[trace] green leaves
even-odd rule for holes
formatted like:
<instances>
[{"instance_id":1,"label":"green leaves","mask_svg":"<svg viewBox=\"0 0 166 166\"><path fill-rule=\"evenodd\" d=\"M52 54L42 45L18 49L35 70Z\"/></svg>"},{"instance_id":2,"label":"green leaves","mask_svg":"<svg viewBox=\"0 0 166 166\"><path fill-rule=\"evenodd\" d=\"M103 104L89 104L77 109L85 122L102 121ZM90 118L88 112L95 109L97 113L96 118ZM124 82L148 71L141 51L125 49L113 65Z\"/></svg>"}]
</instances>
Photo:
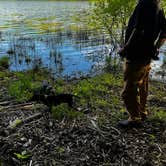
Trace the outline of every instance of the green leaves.
<instances>
[{"instance_id":1,"label":"green leaves","mask_svg":"<svg viewBox=\"0 0 166 166\"><path fill-rule=\"evenodd\" d=\"M14 153L14 154L18 159L22 160L26 160L30 158L31 156L32 155L28 154L20 153L22 154L18 153Z\"/></svg>"},{"instance_id":2,"label":"green leaves","mask_svg":"<svg viewBox=\"0 0 166 166\"><path fill-rule=\"evenodd\" d=\"M132 12L135 5L135 1L133 0L92 0L93 6L93 19L96 24L97 28L100 25L102 29L103 29L109 33L111 38L115 41L119 43L122 43L124 39L124 31L127 25L128 19Z\"/></svg>"},{"instance_id":3,"label":"green leaves","mask_svg":"<svg viewBox=\"0 0 166 166\"><path fill-rule=\"evenodd\" d=\"M9 86L9 91L10 95L15 97L19 100L25 100L30 98L31 97L31 93L30 91L32 88L32 77L28 75L26 75L22 73L17 73L18 80L14 82L11 82Z\"/></svg>"},{"instance_id":4,"label":"green leaves","mask_svg":"<svg viewBox=\"0 0 166 166\"><path fill-rule=\"evenodd\" d=\"M77 118L79 117L83 117L83 113L75 111L75 110L69 107L66 103L63 103L57 106L53 106L51 110L53 117L58 120L63 120L64 118L68 120L72 120ZM62 151L62 150L63 149L59 150Z\"/></svg>"}]
</instances>

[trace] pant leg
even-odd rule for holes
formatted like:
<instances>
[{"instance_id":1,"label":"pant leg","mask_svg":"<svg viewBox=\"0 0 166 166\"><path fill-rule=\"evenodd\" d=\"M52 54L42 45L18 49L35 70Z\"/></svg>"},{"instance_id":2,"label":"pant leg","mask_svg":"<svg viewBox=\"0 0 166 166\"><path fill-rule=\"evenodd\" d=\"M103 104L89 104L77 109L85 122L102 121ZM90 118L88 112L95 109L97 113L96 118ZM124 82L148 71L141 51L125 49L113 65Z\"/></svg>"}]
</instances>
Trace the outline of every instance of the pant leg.
<instances>
[{"instance_id":1,"label":"pant leg","mask_svg":"<svg viewBox=\"0 0 166 166\"><path fill-rule=\"evenodd\" d=\"M126 108L129 114L129 119L136 121L139 120L137 121L141 120L141 114L140 116L141 109L139 101L139 99L138 92L137 87L138 89L137 84L134 83L127 80L124 83L124 88L122 93L122 97Z\"/></svg>"},{"instance_id":2,"label":"pant leg","mask_svg":"<svg viewBox=\"0 0 166 166\"><path fill-rule=\"evenodd\" d=\"M146 108L146 105L148 93L148 88L149 74L151 68L149 63L148 65L145 66L145 75L143 79L142 84L139 85L139 94L140 98L141 112L141 116L143 116L143 117L148 115L148 112Z\"/></svg>"},{"instance_id":3,"label":"pant leg","mask_svg":"<svg viewBox=\"0 0 166 166\"><path fill-rule=\"evenodd\" d=\"M144 79L146 74L146 65L138 64L126 63L124 74L124 87L122 93L122 97L124 101L126 108L129 113L129 119L134 120L141 120L142 107L140 103L140 97L139 90L141 86L143 86ZM141 102L143 99L142 97L142 99ZM143 92L142 90L141 92Z\"/></svg>"}]
</instances>

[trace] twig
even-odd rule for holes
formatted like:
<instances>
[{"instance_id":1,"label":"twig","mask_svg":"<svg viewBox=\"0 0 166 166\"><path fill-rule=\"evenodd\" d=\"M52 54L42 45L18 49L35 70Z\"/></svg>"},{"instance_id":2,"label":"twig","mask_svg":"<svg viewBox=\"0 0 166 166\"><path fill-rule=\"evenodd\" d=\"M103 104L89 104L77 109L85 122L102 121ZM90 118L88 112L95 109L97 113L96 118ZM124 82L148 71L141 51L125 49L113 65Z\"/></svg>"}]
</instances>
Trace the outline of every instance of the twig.
<instances>
[{"instance_id":1,"label":"twig","mask_svg":"<svg viewBox=\"0 0 166 166\"><path fill-rule=\"evenodd\" d=\"M91 125L92 123L93 128L90 128L96 131L103 137L106 137L104 135L105 131L104 133L97 125L94 120L90 119Z\"/></svg>"},{"instance_id":2,"label":"twig","mask_svg":"<svg viewBox=\"0 0 166 166\"><path fill-rule=\"evenodd\" d=\"M29 166L32 166L32 160L30 160L30 162Z\"/></svg>"},{"instance_id":3,"label":"twig","mask_svg":"<svg viewBox=\"0 0 166 166\"><path fill-rule=\"evenodd\" d=\"M156 143L155 144L161 154L163 151L161 149L160 145Z\"/></svg>"},{"instance_id":4,"label":"twig","mask_svg":"<svg viewBox=\"0 0 166 166\"><path fill-rule=\"evenodd\" d=\"M4 106L8 105L14 101L9 100L11 101L4 101L0 102L0 106Z\"/></svg>"},{"instance_id":5,"label":"twig","mask_svg":"<svg viewBox=\"0 0 166 166\"><path fill-rule=\"evenodd\" d=\"M121 133L119 130L112 126L109 127L115 131L120 135Z\"/></svg>"},{"instance_id":6,"label":"twig","mask_svg":"<svg viewBox=\"0 0 166 166\"><path fill-rule=\"evenodd\" d=\"M23 120L22 119L22 123L28 123L34 120L41 118L43 115L42 113L38 113L34 115L27 118Z\"/></svg>"}]
</instances>

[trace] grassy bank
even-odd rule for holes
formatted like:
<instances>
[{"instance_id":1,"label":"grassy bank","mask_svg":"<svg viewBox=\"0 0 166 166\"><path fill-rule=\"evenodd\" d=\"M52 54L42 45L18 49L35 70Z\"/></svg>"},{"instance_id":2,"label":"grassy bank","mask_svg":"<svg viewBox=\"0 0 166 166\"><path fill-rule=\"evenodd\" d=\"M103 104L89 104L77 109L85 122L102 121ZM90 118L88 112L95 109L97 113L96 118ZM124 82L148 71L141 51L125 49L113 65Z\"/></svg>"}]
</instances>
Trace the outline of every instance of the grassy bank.
<instances>
[{"instance_id":1,"label":"grassy bank","mask_svg":"<svg viewBox=\"0 0 166 166\"><path fill-rule=\"evenodd\" d=\"M29 100L33 95L34 90L40 88L43 80L47 80L57 95L58 94L65 93L74 95L79 97L75 104L82 109L86 109L89 110L90 114L96 115L104 121L105 118L115 123L119 120L124 117L124 113L125 111L123 103L121 99L120 95L122 88L123 79L122 73L113 73L115 74L108 73L104 73L100 75L96 76L92 78L83 78L85 79L67 81L63 79L58 79L56 80L52 78L47 70L40 70L34 71L34 70L23 72L9 72L5 70L0 72L0 76L2 80L1 84L7 88L10 95L20 102L25 102ZM165 108L166 104L166 100L165 96L166 90L166 84L155 81L150 81L150 87L148 101L148 106L151 112L151 119L160 119L165 120L166 114Z\"/></svg>"}]
</instances>

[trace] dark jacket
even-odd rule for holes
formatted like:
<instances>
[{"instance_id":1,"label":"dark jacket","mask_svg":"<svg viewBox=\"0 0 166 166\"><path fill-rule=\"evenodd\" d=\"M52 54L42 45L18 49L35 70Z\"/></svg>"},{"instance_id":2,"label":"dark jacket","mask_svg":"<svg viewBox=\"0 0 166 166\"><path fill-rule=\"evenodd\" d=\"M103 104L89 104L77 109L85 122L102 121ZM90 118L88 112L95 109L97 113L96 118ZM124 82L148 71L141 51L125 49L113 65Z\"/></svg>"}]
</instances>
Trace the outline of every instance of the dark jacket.
<instances>
[{"instance_id":1,"label":"dark jacket","mask_svg":"<svg viewBox=\"0 0 166 166\"><path fill-rule=\"evenodd\" d=\"M128 26L126 32L125 39L125 43L128 43L127 53L126 58L133 61L139 61L150 60L153 55L155 51L155 41L159 38L165 38L166 36L166 21L163 10L159 7L158 3L155 2L155 0L140 0L135 9L129 20Z\"/></svg>"}]
</instances>

